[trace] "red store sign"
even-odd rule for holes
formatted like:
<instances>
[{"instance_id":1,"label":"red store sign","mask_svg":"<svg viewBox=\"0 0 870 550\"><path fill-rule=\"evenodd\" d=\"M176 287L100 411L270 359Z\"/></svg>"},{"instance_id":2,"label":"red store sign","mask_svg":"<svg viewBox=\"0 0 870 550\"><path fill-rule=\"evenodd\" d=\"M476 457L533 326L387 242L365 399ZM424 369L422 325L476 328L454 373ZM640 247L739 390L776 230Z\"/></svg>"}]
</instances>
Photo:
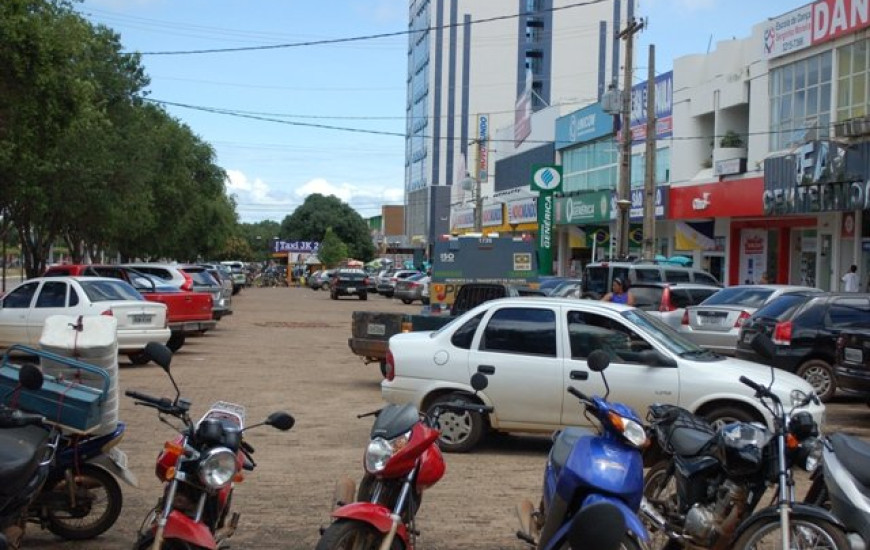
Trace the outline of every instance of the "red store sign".
<instances>
[{"instance_id":1,"label":"red store sign","mask_svg":"<svg viewBox=\"0 0 870 550\"><path fill-rule=\"evenodd\" d=\"M670 198L669 219L683 220L703 218L763 216L763 203L762 199L764 188L763 178L759 177L708 183L699 185L670 188Z\"/></svg>"}]
</instances>

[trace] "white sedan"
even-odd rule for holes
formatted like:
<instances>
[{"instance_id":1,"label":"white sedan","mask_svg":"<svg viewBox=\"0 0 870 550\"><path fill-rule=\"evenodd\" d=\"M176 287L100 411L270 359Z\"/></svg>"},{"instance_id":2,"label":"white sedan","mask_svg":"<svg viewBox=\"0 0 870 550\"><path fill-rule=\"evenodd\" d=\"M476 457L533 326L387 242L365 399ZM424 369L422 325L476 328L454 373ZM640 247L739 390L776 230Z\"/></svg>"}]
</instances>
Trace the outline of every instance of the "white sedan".
<instances>
[{"instance_id":1,"label":"white sedan","mask_svg":"<svg viewBox=\"0 0 870 550\"><path fill-rule=\"evenodd\" d=\"M118 279L98 277L47 277L27 280L14 288L0 300L0 347L7 348L15 343L37 347L45 321L51 315L112 315L117 321L117 335L119 352L130 356L131 360L135 360L148 342L155 341L166 344L170 336L166 315L166 305L145 300L131 285Z\"/></svg>"},{"instance_id":2,"label":"white sedan","mask_svg":"<svg viewBox=\"0 0 870 550\"><path fill-rule=\"evenodd\" d=\"M771 388L788 408L813 388L800 377L755 363L724 357L687 341L665 323L636 308L598 301L524 297L491 300L460 316L436 332L406 332L390 337L386 377L381 386L383 399L392 403L411 403L425 412L441 401L457 399L476 400L495 409L487 418L476 413L442 414L442 449L461 452L473 448L487 431L547 433L566 426L588 424L578 400L566 391L571 385L589 395L605 395L606 389L600 375L590 370L585 359L593 350L604 349L612 358L605 374L610 390L609 399L626 404L644 417L651 403L677 404L714 422L759 421L772 425L771 415L754 396L754 392L738 380L743 376ZM478 371L489 378L488 388L475 395L470 386L470 377ZM821 426L825 407L811 405L807 409Z\"/></svg>"}]
</instances>

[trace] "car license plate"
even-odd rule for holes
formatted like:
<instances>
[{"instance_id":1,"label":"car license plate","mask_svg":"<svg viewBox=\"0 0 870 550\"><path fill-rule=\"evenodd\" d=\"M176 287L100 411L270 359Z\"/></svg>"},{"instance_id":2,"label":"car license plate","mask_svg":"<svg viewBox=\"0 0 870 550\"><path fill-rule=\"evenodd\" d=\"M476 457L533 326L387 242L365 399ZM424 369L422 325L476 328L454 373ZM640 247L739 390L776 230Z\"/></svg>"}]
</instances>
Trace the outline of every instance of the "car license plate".
<instances>
[{"instance_id":1,"label":"car license plate","mask_svg":"<svg viewBox=\"0 0 870 550\"><path fill-rule=\"evenodd\" d=\"M348 287L347 290L347 292L352 293L356 291L356 288L354 287Z\"/></svg>"},{"instance_id":2,"label":"car license plate","mask_svg":"<svg viewBox=\"0 0 870 550\"><path fill-rule=\"evenodd\" d=\"M746 334L745 332L742 339L743 343L749 344L752 340L755 335L756 334L752 333L747 332Z\"/></svg>"},{"instance_id":3,"label":"car license plate","mask_svg":"<svg viewBox=\"0 0 870 550\"><path fill-rule=\"evenodd\" d=\"M699 325L710 326L718 326L722 324L722 318L715 316L706 316L698 315Z\"/></svg>"},{"instance_id":4,"label":"car license plate","mask_svg":"<svg viewBox=\"0 0 870 550\"><path fill-rule=\"evenodd\" d=\"M367 327L367 334L372 335L376 335L381 336L385 335L385 324L369 324Z\"/></svg>"},{"instance_id":5,"label":"car license plate","mask_svg":"<svg viewBox=\"0 0 870 550\"><path fill-rule=\"evenodd\" d=\"M151 322L153 315L149 314L135 314L131 316L131 320L133 324L146 324Z\"/></svg>"},{"instance_id":6,"label":"car license plate","mask_svg":"<svg viewBox=\"0 0 870 550\"><path fill-rule=\"evenodd\" d=\"M853 348L848 348L848 347L844 349L844 356L846 361L850 362L859 363L863 363L863 354L862 350Z\"/></svg>"}]
</instances>

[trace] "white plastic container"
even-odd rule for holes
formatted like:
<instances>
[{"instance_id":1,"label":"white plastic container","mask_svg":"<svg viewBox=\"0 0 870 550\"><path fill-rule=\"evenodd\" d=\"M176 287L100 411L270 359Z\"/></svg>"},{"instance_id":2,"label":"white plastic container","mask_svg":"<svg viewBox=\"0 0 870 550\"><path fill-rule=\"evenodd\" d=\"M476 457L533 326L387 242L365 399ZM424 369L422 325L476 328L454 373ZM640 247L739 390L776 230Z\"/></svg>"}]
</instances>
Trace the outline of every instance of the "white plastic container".
<instances>
[{"instance_id":1,"label":"white plastic container","mask_svg":"<svg viewBox=\"0 0 870 550\"><path fill-rule=\"evenodd\" d=\"M39 343L41 349L54 354L75 359L104 369L109 377L109 387L103 407L102 422L91 433L98 435L108 434L115 430L119 417L117 320L109 316L78 316L56 315L46 319ZM76 372L67 365L41 357L41 366L44 373L54 376L61 376L68 380L75 378L81 384L103 390L105 380L98 375L84 371ZM76 328L80 322L80 330Z\"/></svg>"}]
</instances>

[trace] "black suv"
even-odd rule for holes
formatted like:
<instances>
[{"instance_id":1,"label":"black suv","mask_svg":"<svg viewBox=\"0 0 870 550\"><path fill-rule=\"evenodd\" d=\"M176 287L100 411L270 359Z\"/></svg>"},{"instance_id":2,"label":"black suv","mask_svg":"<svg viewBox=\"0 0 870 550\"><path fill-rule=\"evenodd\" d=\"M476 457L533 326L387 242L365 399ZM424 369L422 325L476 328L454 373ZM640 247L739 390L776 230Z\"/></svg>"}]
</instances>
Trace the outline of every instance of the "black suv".
<instances>
[{"instance_id":1,"label":"black suv","mask_svg":"<svg viewBox=\"0 0 870 550\"><path fill-rule=\"evenodd\" d=\"M737 357L774 366L797 374L809 382L822 401L827 401L834 395L837 386L833 367L835 363L838 337L845 331L858 328L870 328L870 295L851 293L791 293L775 299L754 313L744 324L740 332L736 353ZM767 335L775 345L773 360L767 361L753 350L750 343L758 332Z\"/></svg>"},{"instance_id":2,"label":"black suv","mask_svg":"<svg viewBox=\"0 0 870 550\"><path fill-rule=\"evenodd\" d=\"M336 300L341 296L356 296L361 300L367 300L369 283L367 273L360 269L338 269L334 273L330 280L329 285L330 295L331 299Z\"/></svg>"},{"instance_id":3,"label":"black suv","mask_svg":"<svg viewBox=\"0 0 870 550\"><path fill-rule=\"evenodd\" d=\"M870 328L845 330L839 338L837 344L837 354L835 368L835 376L838 387L844 390L863 394L870 399Z\"/></svg>"}]
</instances>

